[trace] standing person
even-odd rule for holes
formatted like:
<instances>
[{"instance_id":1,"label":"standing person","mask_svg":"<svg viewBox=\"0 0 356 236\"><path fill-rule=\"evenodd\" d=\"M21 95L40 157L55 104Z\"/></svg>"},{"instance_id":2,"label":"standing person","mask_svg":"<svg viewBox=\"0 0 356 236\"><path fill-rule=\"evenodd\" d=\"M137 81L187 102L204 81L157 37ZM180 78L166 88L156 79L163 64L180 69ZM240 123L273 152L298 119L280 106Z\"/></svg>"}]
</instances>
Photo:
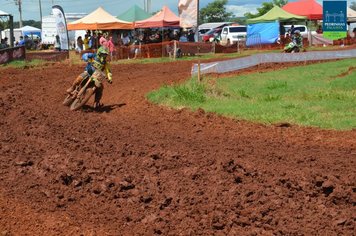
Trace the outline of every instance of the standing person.
<instances>
[{"instance_id":1,"label":"standing person","mask_svg":"<svg viewBox=\"0 0 356 236\"><path fill-rule=\"evenodd\" d=\"M18 46L24 46L25 45L25 41L23 36L20 36L20 39L18 43Z\"/></svg>"},{"instance_id":2,"label":"standing person","mask_svg":"<svg viewBox=\"0 0 356 236\"><path fill-rule=\"evenodd\" d=\"M125 46L128 46L129 45L131 40L130 39L130 38L127 33L124 33L122 40L122 44Z\"/></svg>"},{"instance_id":3,"label":"standing person","mask_svg":"<svg viewBox=\"0 0 356 236\"><path fill-rule=\"evenodd\" d=\"M195 35L192 29L190 29L187 36L188 42L195 42Z\"/></svg>"},{"instance_id":4,"label":"standing person","mask_svg":"<svg viewBox=\"0 0 356 236\"><path fill-rule=\"evenodd\" d=\"M77 39L77 47L79 54L83 49L83 45L84 43L81 36L80 35Z\"/></svg>"},{"instance_id":5,"label":"standing person","mask_svg":"<svg viewBox=\"0 0 356 236\"><path fill-rule=\"evenodd\" d=\"M93 34L90 39L90 48L92 49L96 49L98 48L97 44L98 44L97 40L97 36L96 33L93 33Z\"/></svg>"},{"instance_id":6,"label":"standing person","mask_svg":"<svg viewBox=\"0 0 356 236\"><path fill-rule=\"evenodd\" d=\"M88 34L85 34L83 42L84 46L84 50L88 50L90 48L89 45L89 38Z\"/></svg>"},{"instance_id":7,"label":"standing person","mask_svg":"<svg viewBox=\"0 0 356 236\"><path fill-rule=\"evenodd\" d=\"M61 49L60 38L58 34L57 36L56 34L55 39L54 47L56 51L61 51Z\"/></svg>"},{"instance_id":8,"label":"standing person","mask_svg":"<svg viewBox=\"0 0 356 236\"><path fill-rule=\"evenodd\" d=\"M107 42L107 46L109 50L110 54L110 58L112 61L114 52L116 50L115 47L115 45L114 45L112 36L110 36L108 41Z\"/></svg>"}]
</instances>

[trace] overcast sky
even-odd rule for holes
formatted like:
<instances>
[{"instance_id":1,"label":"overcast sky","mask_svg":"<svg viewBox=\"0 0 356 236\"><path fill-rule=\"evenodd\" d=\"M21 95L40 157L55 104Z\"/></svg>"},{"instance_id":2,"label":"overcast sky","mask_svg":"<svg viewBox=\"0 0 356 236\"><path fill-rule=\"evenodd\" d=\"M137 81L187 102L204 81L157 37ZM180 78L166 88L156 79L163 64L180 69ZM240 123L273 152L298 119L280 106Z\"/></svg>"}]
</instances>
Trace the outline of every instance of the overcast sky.
<instances>
[{"instance_id":1,"label":"overcast sky","mask_svg":"<svg viewBox=\"0 0 356 236\"><path fill-rule=\"evenodd\" d=\"M101 6L111 14L115 16L119 15L128 9L133 5L136 4L142 8L144 0L22 0L22 4L23 20L40 20L39 2L41 1L42 9L42 15L45 16L50 14L52 5L61 5L65 13L90 13L100 6ZM227 10L233 13L237 16L242 16L247 12L256 12L256 8L260 7L262 3L271 0L229 0L227 6ZM14 17L14 21L19 21L19 13L18 6L15 5L15 0L0 0L0 10L12 14ZM151 0L152 7L150 11L154 12L162 8L163 5L167 5L173 12L177 13L178 0ZM209 3L214 1L212 0L200 0L200 8L204 7ZM348 6L351 2L356 0L348 0ZM290 3L297 0L289 0ZM323 1L317 0L321 3Z\"/></svg>"}]
</instances>

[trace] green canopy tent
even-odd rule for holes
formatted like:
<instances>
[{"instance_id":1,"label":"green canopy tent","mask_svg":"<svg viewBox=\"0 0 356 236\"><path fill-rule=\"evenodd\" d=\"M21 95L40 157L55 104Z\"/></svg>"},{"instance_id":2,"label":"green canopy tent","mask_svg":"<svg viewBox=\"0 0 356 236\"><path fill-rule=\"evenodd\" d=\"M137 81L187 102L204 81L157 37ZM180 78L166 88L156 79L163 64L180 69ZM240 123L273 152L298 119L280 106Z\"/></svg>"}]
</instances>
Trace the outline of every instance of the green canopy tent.
<instances>
[{"instance_id":1,"label":"green canopy tent","mask_svg":"<svg viewBox=\"0 0 356 236\"><path fill-rule=\"evenodd\" d=\"M118 16L116 17L119 19L130 22L134 22L144 20L152 16L153 15L151 15L143 10L143 9L136 5L133 6L125 12Z\"/></svg>"},{"instance_id":2,"label":"green canopy tent","mask_svg":"<svg viewBox=\"0 0 356 236\"><path fill-rule=\"evenodd\" d=\"M288 22L295 21L306 20L306 17L302 16L295 15L287 12L277 6L274 6L272 9L265 14L261 16L256 18L248 19L247 22L248 24L252 24L259 23L276 21L283 22Z\"/></svg>"}]
</instances>

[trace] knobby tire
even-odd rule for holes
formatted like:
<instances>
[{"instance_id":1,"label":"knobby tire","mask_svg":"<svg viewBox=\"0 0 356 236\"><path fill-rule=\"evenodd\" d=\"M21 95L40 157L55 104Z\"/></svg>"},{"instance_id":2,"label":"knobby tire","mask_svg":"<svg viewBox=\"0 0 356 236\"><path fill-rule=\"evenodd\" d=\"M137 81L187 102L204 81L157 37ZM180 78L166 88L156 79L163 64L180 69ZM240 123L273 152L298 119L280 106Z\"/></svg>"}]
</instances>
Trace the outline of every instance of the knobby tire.
<instances>
[{"instance_id":1,"label":"knobby tire","mask_svg":"<svg viewBox=\"0 0 356 236\"><path fill-rule=\"evenodd\" d=\"M70 110L74 111L79 109L87 103L92 95L94 94L95 90L95 88L87 88L83 93L83 94L76 99L74 101L71 105L70 108Z\"/></svg>"}]
</instances>

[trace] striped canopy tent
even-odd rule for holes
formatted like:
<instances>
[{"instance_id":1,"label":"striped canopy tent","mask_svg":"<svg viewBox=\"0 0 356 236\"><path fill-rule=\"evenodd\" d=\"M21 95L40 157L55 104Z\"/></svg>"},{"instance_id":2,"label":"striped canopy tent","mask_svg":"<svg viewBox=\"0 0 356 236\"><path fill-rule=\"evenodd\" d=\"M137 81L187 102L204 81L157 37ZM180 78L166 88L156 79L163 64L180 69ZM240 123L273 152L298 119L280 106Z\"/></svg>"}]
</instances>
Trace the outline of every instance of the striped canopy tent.
<instances>
[{"instance_id":1,"label":"striped canopy tent","mask_svg":"<svg viewBox=\"0 0 356 236\"><path fill-rule=\"evenodd\" d=\"M76 21L67 24L68 30L101 30L122 29L133 29L133 25L132 22L123 21L113 16L107 12L101 7L100 7L94 11L86 16Z\"/></svg>"}]
</instances>

